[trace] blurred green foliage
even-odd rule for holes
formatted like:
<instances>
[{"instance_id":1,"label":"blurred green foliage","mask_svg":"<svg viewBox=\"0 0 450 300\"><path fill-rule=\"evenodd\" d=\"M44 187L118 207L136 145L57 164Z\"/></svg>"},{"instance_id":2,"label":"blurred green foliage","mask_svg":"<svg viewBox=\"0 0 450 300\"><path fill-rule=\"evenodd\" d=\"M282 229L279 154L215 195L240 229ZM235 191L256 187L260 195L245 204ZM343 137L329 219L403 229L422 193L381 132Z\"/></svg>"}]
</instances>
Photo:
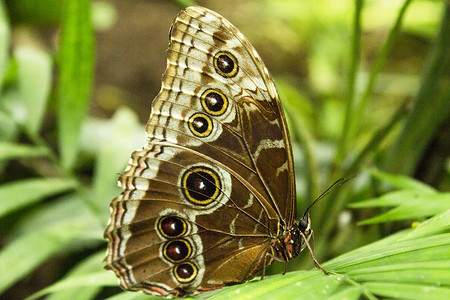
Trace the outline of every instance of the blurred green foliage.
<instances>
[{"instance_id":1,"label":"blurred green foliage","mask_svg":"<svg viewBox=\"0 0 450 300\"><path fill-rule=\"evenodd\" d=\"M310 257L306 254L289 263L287 276L276 275L202 296L223 297L296 298L358 299L362 298L450 299L449 263L450 259L449 215L450 201L449 119L450 105L449 73L450 57L450 4L446 1L419 0L373 1L348 1L249 0L245 1L197 1L225 16L243 32L262 55L274 77L286 112L293 141L299 213L332 182L341 177L358 176L316 205L311 212L316 244L316 256L333 274L327 277L316 270L300 271L312 266ZM102 234L109 215L109 201L121 191L114 185L118 174L123 170L131 152L145 142L144 126L138 120L148 118L150 103L136 113L125 106L128 100L147 97L127 91L142 81L138 72L132 74L134 81L115 85L95 76L95 61L98 56L97 70L101 68L105 39L100 33L116 32L123 8L135 5L132 1L22 0L0 1L0 230L2 234L0 256L0 297L19 299L34 294L34 298L47 294L49 299L126 299L144 297L140 294L124 293L112 296L119 291L114 275L101 269L105 246ZM159 14L172 19L181 6L192 5L194 1L147 1L149 10L133 17L141 30L146 21ZM133 44L127 44L127 64L136 68L141 61L133 59ZM114 74L125 75L126 67L109 60ZM285 266L275 263L267 274L280 274ZM163 57L163 53L151 52L148 56ZM117 43L110 51L114 53L121 46Z\"/></svg>"}]
</instances>

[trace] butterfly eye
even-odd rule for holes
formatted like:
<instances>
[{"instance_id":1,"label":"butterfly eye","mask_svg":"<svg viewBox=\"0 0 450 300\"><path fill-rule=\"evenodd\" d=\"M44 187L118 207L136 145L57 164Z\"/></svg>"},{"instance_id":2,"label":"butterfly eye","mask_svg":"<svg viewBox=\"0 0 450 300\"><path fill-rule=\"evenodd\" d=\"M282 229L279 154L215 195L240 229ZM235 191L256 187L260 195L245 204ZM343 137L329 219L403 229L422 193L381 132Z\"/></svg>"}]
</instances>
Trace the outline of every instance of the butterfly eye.
<instances>
[{"instance_id":1,"label":"butterfly eye","mask_svg":"<svg viewBox=\"0 0 450 300\"><path fill-rule=\"evenodd\" d=\"M214 66L216 70L221 76L225 77L230 78L236 75L238 71L238 67L237 60L231 53L227 52L222 52L222 51L217 53L214 57Z\"/></svg>"},{"instance_id":2,"label":"butterfly eye","mask_svg":"<svg viewBox=\"0 0 450 300\"><path fill-rule=\"evenodd\" d=\"M216 90L209 89L204 92L201 97L201 102L202 106L206 112L212 115L218 116L224 113L228 105L228 101L225 95L222 93Z\"/></svg>"},{"instance_id":3,"label":"butterfly eye","mask_svg":"<svg viewBox=\"0 0 450 300\"><path fill-rule=\"evenodd\" d=\"M299 223L299 227L300 231L304 233L307 229L308 227L308 223L306 219L301 219Z\"/></svg>"},{"instance_id":4,"label":"butterfly eye","mask_svg":"<svg viewBox=\"0 0 450 300\"><path fill-rule=\"evenodd\" d=\"M195 113L197 114L192 115L189 120L189 127L192 133L197 136L200 137L207 137L212 132L213 126L211 119L207 116L207 115L199 113Z\"/></svg>"},{"instance_id":5,"label":"butterfly eye","mask_svg":"<svg viewBox=\"0 0 450 300\"><path fill-rule=\"evenodd\" d=\"M176 266L173 270L174 270L174 275L179 282L184 283L188 283L192 281L196 276L198 271L197 267L193 264L189 262L187 262Z\"/></svg>"},{"instance_id":6,"label":"butterfly eye","mask_svg":"<svg viewBox=\"0 0 450 300\"><path fill-rule=\"evenodd\" d=\"M207 205L214 201L219 195L220 191L220 183L219 176L213 171L209 169L203 167L199 167L188 170L183 176L182 179L182 189L183 193L188 201L194 204L199 205Z\"/></svg>"}]
</instances>

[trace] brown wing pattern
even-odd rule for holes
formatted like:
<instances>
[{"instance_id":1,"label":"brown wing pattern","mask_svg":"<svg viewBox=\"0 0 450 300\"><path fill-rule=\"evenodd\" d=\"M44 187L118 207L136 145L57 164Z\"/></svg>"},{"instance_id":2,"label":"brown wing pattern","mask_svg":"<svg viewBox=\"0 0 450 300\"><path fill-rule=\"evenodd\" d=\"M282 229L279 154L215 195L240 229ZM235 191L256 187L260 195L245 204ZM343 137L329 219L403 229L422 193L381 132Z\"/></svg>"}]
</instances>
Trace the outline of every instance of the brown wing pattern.
<instances>
[{"instance_id":1,"label":"brown wing pattern","mask_svg":"<svg viewBox=\"0 0 450 300\"><path fill-rule=\"evenodd\" d=\"M118 181L124 192L111 202L111 218L104 235L109 240L106 263L118 276L122 287L131 290L142 290L148 293L178 296L200 292L252 279L262 268L272 239L277 233L277 225L285 219L290 223L295 212L294 205L295 192L291 148L283 111L273 82L255 50L241 33L220 15L202 7L190 7L178 15L171 28L167 68L163 76L161 91L153 101L151 114L147 126L148 145L141 150L133 153L127 168Z\"/></svg>"}]
</instances>

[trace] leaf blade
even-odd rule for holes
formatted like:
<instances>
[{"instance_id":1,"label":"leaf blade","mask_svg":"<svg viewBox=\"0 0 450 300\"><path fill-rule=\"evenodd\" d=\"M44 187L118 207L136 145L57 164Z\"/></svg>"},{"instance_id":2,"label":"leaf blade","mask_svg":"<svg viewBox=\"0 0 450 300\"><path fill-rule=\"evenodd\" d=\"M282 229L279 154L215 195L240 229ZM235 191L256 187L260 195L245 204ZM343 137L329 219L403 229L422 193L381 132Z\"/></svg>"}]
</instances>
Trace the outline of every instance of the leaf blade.
<instances>
[{"instance_id":1,"label":"leaf blade","mask_svg":"<svg viewBox=\"0 0 450 300\"><path fill-rule=\"evenodd\" d=\"M45 178L43 179L40 178L36 179L27 179L1 185L0 188L0 217L19 209L37 202L53 195L75 188L77 184L73 181L61 178ZM7 201L10 199L14 199L14 201Z\"/></svg>"},{"instance_id":2,"label":"leaf blade","mask_svg":"<svg viewBox=\"0 0 450 300\"><path fill-rule=\"evenodd\" d=\"M23 144L18 144L5 142L0 144L0 160L6 160L19 158L30 157L38 157L47 156L49 153L46 148L27 145Z\"/></svg>"},{"instance_id":3,"label":"leaf blade","mask_svg":"<svg viewBox=\"0 0 450 300\"><path fill-rule=\"evenodd\" d=\"M45 228L38 228L34 231L30 231L15 239L0 251L0 267L9 270L0 274L0 293L4 291L13 284L25 276L45 260L59 251L63 246L67 245L72 241L82 236L82 232L89 230L88 223L79 218L73 218ZM30 251L30 245L39 245L39 247L35 247Z\"/></svg>"},{"instance_id":4,"label":"leaf blade","mask_svg":"<svg viewBox=\"0 0 450 300\"><path fill-rule=\"evenodd\" d=\"M94 50L93 34L91 20L91 9L89 0L68 0L64 2L62 17L61 43L59 57L59 65L60 71L58 97L58 109L59 141L63 166L68 169L74 164L78 147L78 141L81 129L81 125L85 117L92 84L93 72Z\"/></svg>"},{"instance_id":5,"label":"leaf blade","mask_svg":"<svg viewBox=\"0 0 450 300\"><path fill-rule=\"evenodd\" d=\"M18 80L21 93L22 96L27 109L27 114L26 123L29 133L35 136L38 134L43 118L48 98L50 93L52 78L52 62L50 57L46 52L31 48L25 47L22 47L15 49L14 53L18 66Z\"/></svg>"},{"instance_id":6,"label":"leaf blade","mask_svg":"<svg viewBox=\"0 0 450 300\"><path fill-rule=\"evenodd\" d=\"M410 299L450 299L450 289L448 288L438 287L434 285L422 285L404 284L385 282L371 282L362 284L364 287L370 290L374 293L386 297Z\"/></svg>"},{"instance_id":7,"label":"leaf blade","mask_svg":"<svg viewBox=\"0 0 450 300\"><path fill-rule=\"evenodd\" d=\"M10 33L10 28L4 4L2 0L0 3L0 91L2 86L4 75L6 71L9 60L8 53L10 41L11 31Z\"/></svg>"}]
</instances>

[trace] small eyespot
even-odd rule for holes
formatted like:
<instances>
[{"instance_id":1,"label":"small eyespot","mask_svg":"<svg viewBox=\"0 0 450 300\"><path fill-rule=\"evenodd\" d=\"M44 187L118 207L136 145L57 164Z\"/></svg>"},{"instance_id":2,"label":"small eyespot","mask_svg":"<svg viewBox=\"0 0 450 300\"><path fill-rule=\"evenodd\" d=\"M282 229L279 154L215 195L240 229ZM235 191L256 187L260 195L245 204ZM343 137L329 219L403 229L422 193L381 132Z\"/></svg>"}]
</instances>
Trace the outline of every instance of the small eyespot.
<instances>
[{"instance_id":1,"label":"small eyespot","mask_svg":"<svg viewBox=\"0 0 450 300\"><path fill-rule=\"evenodd\" d=\"M237 60L235 56L228 52L220 51L214 57L214 66L217 72L222 76L227 78L231 78L237 74L239 69Z\"/></svg>"},{"instance_id":2,"label":"small eyespot","mask_svg":"<svg viewBox=\"0 0 450 300\"><path fill-rule=\"evenodd\" d=\"M190 117L188 123L189 123L189 127L192 133L197 136L200 137L205 137L209 136L212 131L213 127L212 120L207 115L200 113L196 113Z\"/></svg>"},{"instance_id":3,"label":"small eyespot","mask_svg":"<svg viewBox=\"0 0 450 300\"><path fill-rule=\"evenodd\" d=\"M187 223L182 219L176 216L166 216L162 218L161 218L158 223L158 230L161 234L162 235L167 238L175 238L179 237L183 235L187 232Z\"/></svg>"},{"instance_id":4,"label":"small eyespot","mask_svg":"<svg viewBox=\"0 0 450 300\"><path fill-rule=\"evenodd\" d=\"M197 275L198 271L198 269L194 264L190 262L187 262L176 266L173 270L175 278L181 283L188 283L194 280Z\"/></svg>"},{"instance_id":5,"label":"small eyespot","mask_svg":"<svg viewBox=\"0 0 450 300\"><path fill-rule=\"evenodd\" d=\"M218 116L223 114L226 110L228 106L228 100L226 96L222 93L219 91L212 89L208 89L202 94L201 99L201 103L204 110L208 113L212 115Z\"/></svg>"},{"instance_id":6,"label":"small eyespot","mask_svg":"<svg viewBox=\"0 0 450 300\"><path fill-rule=\"evenodd\" d=\"M213 170L203 167L195 167L188 170L183 174L181 182L182 191L187 201L188 201L196 205L200 205L204 206L209 204L215 200L219 196L221 188L219 177Z\"/></svg>"},{"instance_id":7,"label":"small eyespot","mask_svg":"<svg viewBox=\"0 0 450 300\"><path fill-rule=\"evenodd\" d=\"M191 255L192 250L191 246L186 240L182 239L178 239L176 240L172 240L168 242L164 245L163 252L164 258L174 263L181 262L186 259Z\"/></svg>"}]
</instances>

